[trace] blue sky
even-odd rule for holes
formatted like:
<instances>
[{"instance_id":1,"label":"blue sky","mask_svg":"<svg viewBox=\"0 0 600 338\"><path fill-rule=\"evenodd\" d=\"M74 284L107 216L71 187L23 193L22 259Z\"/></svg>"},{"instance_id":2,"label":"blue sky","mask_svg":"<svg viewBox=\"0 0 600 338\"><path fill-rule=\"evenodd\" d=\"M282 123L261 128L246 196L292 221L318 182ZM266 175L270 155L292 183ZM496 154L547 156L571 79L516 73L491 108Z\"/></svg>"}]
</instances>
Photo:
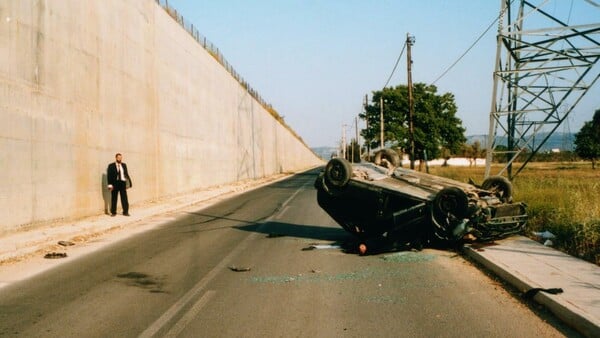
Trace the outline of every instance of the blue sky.
<instances>
[{"instance_id":1,"label":"blue sky","mask_svg":"<svg viewBox=\"0 0 600 338\"><path fill-rule=\"evenodd\" d=\"M381 0L264 0L260 1L226 0L168 0L169 5L173 6L210 41L217 46L226 59L251 86L284 117L286 122L312 147L339 145L343 123L348 125L348 136L354 135L354 119L361 111L365 94L381 89L390 75L408 33L416 37L413 49L413 82L432 83L478 38L499 14L501 0L423 0L419 1ZM492 90L492 75L496 50L496 24L478 44L446 75L435 83L439 93L451 92L455 95L459 114L468 135L487 134ZM577 132L584 121L591 120L594 110L600 108L600 95L589 94L570 115L568 129L566 125L560 131ZM390 82L390 86L406 84L406 53ZM365 123L359 120L359 130Z\"/></svg>"}]
</instances>

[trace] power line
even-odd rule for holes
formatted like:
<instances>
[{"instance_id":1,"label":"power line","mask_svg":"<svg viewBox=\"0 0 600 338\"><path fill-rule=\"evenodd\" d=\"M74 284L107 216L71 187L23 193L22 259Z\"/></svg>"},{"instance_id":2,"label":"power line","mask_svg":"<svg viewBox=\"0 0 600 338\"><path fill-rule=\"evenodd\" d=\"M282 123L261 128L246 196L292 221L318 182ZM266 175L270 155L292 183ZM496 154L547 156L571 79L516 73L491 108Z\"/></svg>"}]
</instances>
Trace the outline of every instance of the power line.
<instances>
[{"instance_id":1,"label":"power line","mask_svg":"<svg viewBox=\"0 0 600 338\"><path fill-rule=\"evenodd\" d=\"M447 74L472 48L477 44L498 21L502 16L505 12L501 12L490 24L485 30L484 32L479 35L479 36L463 54L436 79L432 84L434 84Z\"/></svg>"},{"instance_id":2,"label":"power line","mask_svg":"<svg viewBox=\"0 0 600 338\"><path fill-rule=\"evenodd\" d=\"M397 59L392 71L385 84L383 87L383 88L387 87L398 65L401 58L406 47L406 42L405 42L401 51Z\"/></svg>"}]
</instances>

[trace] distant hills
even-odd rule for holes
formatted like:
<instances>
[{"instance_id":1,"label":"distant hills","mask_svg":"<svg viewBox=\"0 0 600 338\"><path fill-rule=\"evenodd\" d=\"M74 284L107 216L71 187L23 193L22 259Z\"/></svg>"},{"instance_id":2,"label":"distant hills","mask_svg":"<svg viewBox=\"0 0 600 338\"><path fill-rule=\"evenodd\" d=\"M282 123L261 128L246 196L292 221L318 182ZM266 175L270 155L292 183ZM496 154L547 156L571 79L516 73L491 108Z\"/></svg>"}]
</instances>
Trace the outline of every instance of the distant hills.
<instances>
[{"instance_id":1,"label":"distant hills","mask_svg":"<svg viewBox=\"0 0 600 338\"><path fill-rule=\"evenodd\" d=\"M539 151L544 152L548 152L554 149L558 149L561 151L570 151L574 150L575 133L567 133L557 132L552 134L551 134L549 138ZM473 135L471 136L467 136L467 143L472 145L475 141L479 141L482 147L487 147L487 135ZM546 132L542 132L537 135L534 141L541 142L550 134ZM506 145L507 143L506 137L496 137L496 144L502 144Z\"/></svg>"},{"instance_id":2,"label":"distant hills","mask_svg":"<svg viewBox=\"0 0 600 338\"><path fill-rule=\"evenodd\" d=\"M574 145L575 133L567 133L557 132L552 134L543 146L540 151L545 152L549 152L553 149L558 149L561 151L570 151L574 150ZM332 154L337 154L338 148L336 147L316 147L311 149L324 160L329 160ZM487 145L487 135L472 135L467 137L467 143L472 144L478 140L483 148ZM536 139L540 142L549 134L546 132L537 134ZM506 144L506 137L498 137L496 141L497 144Z\"/></svg>"},{"instance_id":3,"label":"distant hills","mask_svg":"<svg viewBox=\"0 0 600 338\"><path fill-rule=\"evenodd\" d=\"M338 148L336 147L314 147L316 148L311 148L319 157L325 160L327 160L331 159L332 155L333 154L337 154Z\"/></svg>"}]
</instances>

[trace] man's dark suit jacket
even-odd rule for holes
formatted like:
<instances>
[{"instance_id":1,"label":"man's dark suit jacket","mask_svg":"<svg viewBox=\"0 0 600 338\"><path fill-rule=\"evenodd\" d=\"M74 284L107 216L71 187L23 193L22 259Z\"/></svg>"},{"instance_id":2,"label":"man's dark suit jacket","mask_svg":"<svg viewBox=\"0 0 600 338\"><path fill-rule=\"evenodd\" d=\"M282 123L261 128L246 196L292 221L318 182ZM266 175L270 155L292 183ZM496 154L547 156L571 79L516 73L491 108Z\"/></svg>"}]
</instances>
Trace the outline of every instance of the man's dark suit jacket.
<instances>
[{"instance_id":1,"label":"man's dark suit jacket","mask_svg":"<svg viewBox=\"0 0 600 338\"><path fill-rule=\"evenodd\" d=\"M107 169L107 180L108 184L110 184L114 186L118 180L118 175L116 163L112 162L114 163L109 164L108 168ZM129 186L132 187L132 181L128 173L127 167L125 163L121 163L121 167L124 172L125 177L129 182Z\"/></svg>"}]
</instances>

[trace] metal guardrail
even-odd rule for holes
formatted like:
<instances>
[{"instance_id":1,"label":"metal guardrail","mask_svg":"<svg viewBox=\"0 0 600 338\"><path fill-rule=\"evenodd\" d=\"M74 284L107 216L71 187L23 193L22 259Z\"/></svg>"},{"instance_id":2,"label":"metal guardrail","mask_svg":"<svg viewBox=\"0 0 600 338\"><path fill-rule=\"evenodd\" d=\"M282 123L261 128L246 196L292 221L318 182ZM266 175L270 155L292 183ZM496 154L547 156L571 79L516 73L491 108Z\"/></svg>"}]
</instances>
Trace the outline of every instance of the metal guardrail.
<instances>
[{"instance_id":1,"label":"metal guardrail","mask_svg":"<svg viewBox=\"0 0 600 338\"><path fill-rule=\"evenodd\" d=\"M299 140L306 145L302 138L290 127L286 124L284 120L275 109L260 96L257 91L250 86L235 70L232 65L228 62L218 48L204 36L202 35L194 25L186 20L176 9L169 5L168 0L154 0L159 5L177 22L218 62L231 74L234 79L239 82L241 86L245 88L250 95L260 103L263 107L267 111L286 128Z\"/></svg>"}]
</instances>

